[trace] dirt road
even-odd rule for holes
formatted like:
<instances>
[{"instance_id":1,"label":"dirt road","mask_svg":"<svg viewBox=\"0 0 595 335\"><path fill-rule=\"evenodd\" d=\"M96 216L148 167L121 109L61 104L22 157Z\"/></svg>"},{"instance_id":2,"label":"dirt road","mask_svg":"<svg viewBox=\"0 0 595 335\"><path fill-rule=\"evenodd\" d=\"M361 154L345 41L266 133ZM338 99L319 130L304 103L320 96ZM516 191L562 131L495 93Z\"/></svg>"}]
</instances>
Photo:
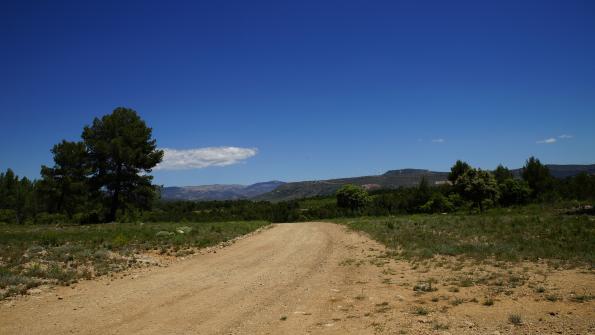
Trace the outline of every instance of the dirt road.
<instances>
[{"instance_id":1,"label":"dirt road","mask_svg":"<svg viewBox=\"0 0 595 335\"><path fill-rule=\"evenodd\" d=\"M426 333L442 332L463 333L519 332L522 328L506 324L506 310L499 312L503 319L494 316L499 307L481 313L482 306L474 306L478 311L451 314L435 312L429 315L416 315L410 311L415 304L427 304L411 289L416 273L407 263L389 265L391 261L382 258L382 246L359 234L351 232L340 226L328 223L299 223L278 225L212 253L196 255L168 266L133 272L130 276L81 282L75 288L61 287L0 305L0 334L296 334L319 333L325 334ZM580 333L588 333L592 327L591 301L576 307L556 307L556 313L563 313L564 323ZM534 317L525 314L527 331L541 329L529 321ZM524 307L522 300L515 309L521 312L533 308L530 304ZM488 316L482 325L482 316Z\"/></svg>"}]
</instances>

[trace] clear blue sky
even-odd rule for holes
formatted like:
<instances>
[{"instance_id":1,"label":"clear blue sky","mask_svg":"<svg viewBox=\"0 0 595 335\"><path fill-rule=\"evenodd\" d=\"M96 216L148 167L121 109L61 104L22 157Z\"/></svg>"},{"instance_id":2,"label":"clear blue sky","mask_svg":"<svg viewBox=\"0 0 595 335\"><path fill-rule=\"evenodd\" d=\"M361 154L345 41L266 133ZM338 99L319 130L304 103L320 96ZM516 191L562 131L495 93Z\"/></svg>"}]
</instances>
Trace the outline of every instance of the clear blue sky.
<instances>
[{"instance_id":1,"label":"clear blue sky","mask_svg":"<svg viewBox=\"0 0 595 335\"><path fill-rule=\"evenodd\" d=\"M0 170L10 167L18 174L38 178L40 164L51 164L50 147L62 139L77 140L84 125L122 105L136 109L152 128L160 147L179 150L227 146L256 149L257 153L232 165L155 171L155 182L167 185L194 185L216 183L248 183L275 179L289 181L383 173L390 169L412 167L446 171L457 158L483 168L493 168L499 163L518 168L530 154L547 163L595 163L595 1L554 1L275 1L14 1L0 5Z\"/></svg>"}]
</instances>

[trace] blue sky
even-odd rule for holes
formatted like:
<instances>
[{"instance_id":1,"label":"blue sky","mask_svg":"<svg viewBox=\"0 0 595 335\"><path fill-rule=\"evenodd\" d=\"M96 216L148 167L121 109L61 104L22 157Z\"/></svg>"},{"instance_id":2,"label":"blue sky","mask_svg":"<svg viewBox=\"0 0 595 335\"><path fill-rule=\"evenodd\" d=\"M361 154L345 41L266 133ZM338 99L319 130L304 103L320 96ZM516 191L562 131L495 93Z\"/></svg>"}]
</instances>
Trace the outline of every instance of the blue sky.
<instances>
[{"instance_id":1,"label":"blue sky","mask_svg":"<svg viewBox=\"0 0 595 335\"><path fill-rule=\"evenodd\" d=\"M275 179L288 181L375 174L406 167L447 170L457 158L483 168L493 168L499 163L518 168L531 154L548 163L595 163L595 1L335 1L15 1L1 5L0 18L0 171L10 167L18 174L36 178L41 164L52 164L50 147L63 139L78 140L83 126L121 105L136 109L152 128L159 147L171 149L169 160L154 173L156 183L168 185L193 185L217 183L248 183Z\"/></svg>"}]
</instances>

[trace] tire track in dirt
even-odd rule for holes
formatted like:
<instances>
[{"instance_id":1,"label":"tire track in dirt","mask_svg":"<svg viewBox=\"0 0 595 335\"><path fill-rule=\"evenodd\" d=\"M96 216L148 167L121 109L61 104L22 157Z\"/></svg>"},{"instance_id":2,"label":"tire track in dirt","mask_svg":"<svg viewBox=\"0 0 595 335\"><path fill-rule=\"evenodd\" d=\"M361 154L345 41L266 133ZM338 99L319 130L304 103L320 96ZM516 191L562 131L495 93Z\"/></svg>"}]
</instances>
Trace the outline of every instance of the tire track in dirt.
<instances>
[{"instance_id":1,"label":"tire track in dirt","mask_svg":"<svg viewBox=\"0 0 595 335\"><path fill-rule=\"evenodd\" d=\"M362 235L332 223L311 222L305 223L279 224L240 240L214 253L198 254L166 266L132 271L132 276L116 279L105 278L78 283L75 288L60 287L35 295L18 298L0 305L0 334L287 334L422 334L449 333L454 334L553 333L570 329L575 333L588 333L594 329L593 300L582 304L540 302L527 290L521 290L519 294L500 299L493 308L476 303L466 303L460 306L449 304L454 299L469 294L478 298L487 293L483 287L461 288L461 293L451 293L444 282L448 277L460 274L444 267L419 269L408 262L385 258L384 247ZM578 286L567 289L593 291L592 273L578 270L550 274L551 284L559 286L571 278ZM421 295L412 289L414 283L432 277L440 278L439 291ZM520 310L527 321L522 327L513 327L505 321L510 312ZM416 306L425 306L430 315L417 315L411 311ZM450 330L437 330L437 325ZM556 317L550 316L555 308Z\"/></svg>"}]
</instances>

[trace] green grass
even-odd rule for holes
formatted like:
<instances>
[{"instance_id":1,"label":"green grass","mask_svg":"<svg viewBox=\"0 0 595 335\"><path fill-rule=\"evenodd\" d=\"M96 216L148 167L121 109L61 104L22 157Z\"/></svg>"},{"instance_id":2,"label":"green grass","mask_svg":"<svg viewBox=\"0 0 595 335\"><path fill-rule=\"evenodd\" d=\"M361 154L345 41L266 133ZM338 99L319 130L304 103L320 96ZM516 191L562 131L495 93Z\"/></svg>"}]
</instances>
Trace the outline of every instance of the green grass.
<instances>
[{"instance_id":1,"label":"green grass","mask_svg":"<svg viewBox=\"0 0 595 335\"><path fill-rule=\"evenodd\" d=\"M216 244L253 231L269 223L262 221L248 221L246 222L200 223L120 223L89 225L0 225L0 299L13 295L24 293L28 289L45 283L63 285L69 285L82 278L90 278L140 265L135 256L148 251L175 256L181 256L193 253L191 248L200 248Z\"/></svg>"},{"instance_id":2,"label":"green grass","mask_svg":"<svg viewBox=\"0 0 595 335\"><path fill-rule=\"evenodd\" d=\"M463 256L479 259L485 259L489 257L504 261L535 260L542 259L561 260L568 263L590 265L595 264L595 221L592 216L562 214L563 210L549 207L533 205L514 209L494 209L482 214L468 214L464 213L427 215L410 215L391 217L372 217L337 219L333 220L354 229L366 232L373 238L389 247L399 251L401 256L410 259L424 259L439 255Z\"/></svg>"}]
</instances>

